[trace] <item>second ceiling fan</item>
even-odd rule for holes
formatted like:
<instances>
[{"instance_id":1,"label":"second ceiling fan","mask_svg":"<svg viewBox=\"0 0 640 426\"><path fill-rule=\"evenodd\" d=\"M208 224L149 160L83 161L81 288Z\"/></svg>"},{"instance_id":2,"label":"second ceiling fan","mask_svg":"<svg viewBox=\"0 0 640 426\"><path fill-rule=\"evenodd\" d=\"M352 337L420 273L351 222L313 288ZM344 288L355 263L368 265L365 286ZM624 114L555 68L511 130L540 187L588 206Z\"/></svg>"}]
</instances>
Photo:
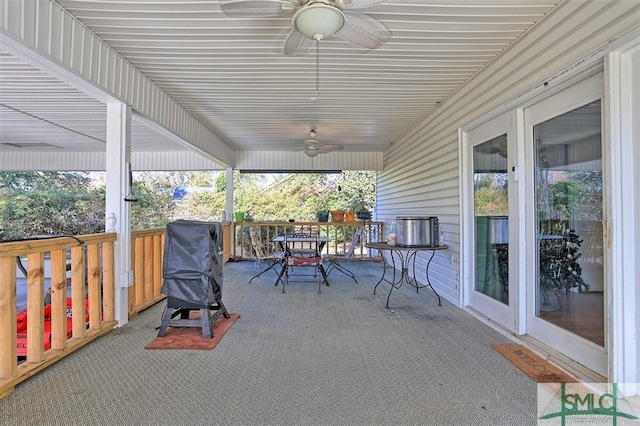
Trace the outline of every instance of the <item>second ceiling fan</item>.
<instances>
[{"instance_id":1,"label":"second ceiling fan","mask_svg":"<svg viewBox=\"0 0 640 426\"><path fill-rule=\"evenodd\" d=\"M383 23L372 17L353 10L369 7L381 3L387 0L269 0L233 0L222 2L220 7L224 14L231 17L263 17L291 15L293 28L288 36L284 46L284 52L286 56L294 56L307 54L313 47L314 43L337 34L353 44L369 50L380 47L390 39L392 33Z\"/></svg>"},{"instance_id":2,"label":"second ceiling fan","mask_svg":"<svg viewBox=\"0 0 640 426\"><path fill-rule=\"evenodd\" d=\"M317 135L317 129L314 127L312 127L309 134L309 138L304 141L304 147L297 151L304 151L305 154L310 157L314 157L318 155L334 151L339 151L344 149L343 145L335 144L322 144L316 139Z\"/></svg>"}]
</instances>

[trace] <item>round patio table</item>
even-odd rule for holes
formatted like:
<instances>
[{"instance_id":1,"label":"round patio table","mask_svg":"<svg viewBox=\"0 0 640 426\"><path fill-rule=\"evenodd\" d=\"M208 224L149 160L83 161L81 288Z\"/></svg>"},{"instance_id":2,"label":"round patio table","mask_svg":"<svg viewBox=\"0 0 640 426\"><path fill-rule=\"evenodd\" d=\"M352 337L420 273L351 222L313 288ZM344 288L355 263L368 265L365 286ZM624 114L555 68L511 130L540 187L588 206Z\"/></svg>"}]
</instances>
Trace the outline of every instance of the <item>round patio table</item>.
<instances>
[{"instance_id":1,"label":"round patio table","mask_svg":"<svg viewBox=\"0 0 640 426\"><path fill-rule=\"evenodd\" d=\"M383 253L383 272L382 276L374 288L373 293L375 295L377 287L383 282L390 284L390 288L386 302L386 308L389 308L389 301L393 288L399 289L405 283L414 287L418 293L420 288L430 287L438 299L438 306L442 306L440 297L431 284L429 276L429 267L432 260L435 255L436 251L448 249L447 245L433 246L410 246L390 245L384 242L373 242L364 244L367 248L380 250L382 252L386 250L390 252L391 266L390 278L387 278L387 260ZM416 279L415 266L416 254L421 251L432 251L425 269L425 273L427 284L422 286ZM401 270L398 272L396 268L396 257ZM409 273L410 269L412 273Z\"/></svg>"}]
</instances>

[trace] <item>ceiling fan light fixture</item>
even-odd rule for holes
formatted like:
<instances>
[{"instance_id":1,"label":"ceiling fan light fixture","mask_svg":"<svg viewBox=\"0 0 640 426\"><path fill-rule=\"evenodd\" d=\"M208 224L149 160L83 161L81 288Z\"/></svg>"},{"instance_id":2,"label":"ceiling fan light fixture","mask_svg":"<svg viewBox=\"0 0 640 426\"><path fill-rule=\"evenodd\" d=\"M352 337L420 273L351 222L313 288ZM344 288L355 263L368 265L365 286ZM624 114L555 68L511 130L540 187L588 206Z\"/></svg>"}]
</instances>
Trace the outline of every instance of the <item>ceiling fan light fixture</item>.
<instances>
[{"instance_id":1,"label":"ceiling fan light fixture","mask_svg":"<svg viewBox=\"0 0 640 426\"><path fill-rule=\"evenodd\" d=\"M314 157L318 155L319 154L319 150L317 148L307 147L304 151L305 154L310 157Z\"/></svg>"},{"instance_id":2,"label":"ceiling fan light fixture","mask_svg":"<svg viewBox=\"0 0 640 426\"><path fill-rule=\"evenodd\" d=\"M339 31L343 26L345 22L345 17L342 11L336 7L320 2L318 2L302 8L295 13L293 17L293 25L296 31L313 40L320 40L329 37Z\"/></svg>"}]
</instances>

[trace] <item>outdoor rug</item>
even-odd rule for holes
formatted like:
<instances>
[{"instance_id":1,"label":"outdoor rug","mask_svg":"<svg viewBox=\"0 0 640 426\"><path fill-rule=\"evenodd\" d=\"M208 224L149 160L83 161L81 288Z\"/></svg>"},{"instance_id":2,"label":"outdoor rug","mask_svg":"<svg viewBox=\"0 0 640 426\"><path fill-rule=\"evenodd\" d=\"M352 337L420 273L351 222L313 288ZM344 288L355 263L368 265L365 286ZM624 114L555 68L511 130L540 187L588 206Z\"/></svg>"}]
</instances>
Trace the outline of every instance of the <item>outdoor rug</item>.
<instances>
[{"instance_id":1,"label":"outdoor rug","mask_svg":"<svg viewBox=\"0 0 640 426\"><path fill-rule=\"evenodd\" d=\"M492 347L537 383L576 383L579 381L522 345L514 344L493 344Z\"/></svg>"},{"instance_id":2,"label":"outdoor rug","mask_svg":"<svg viewBox=\"0 0 640 426\"><path fill-rule=\"evenodd\" d=\"M157 337L144 348L149 349L172 349L195 350L213 350L233 324L241 315L237 313L230 313L230 318L226 319L222 315L214 321L212 330L213 336L210 340L202 337L202 327L169 327L164 337ZM190 319L194 319L199 318L199 312L193 310L190 314Z\"/></svg>"}]
</instances>

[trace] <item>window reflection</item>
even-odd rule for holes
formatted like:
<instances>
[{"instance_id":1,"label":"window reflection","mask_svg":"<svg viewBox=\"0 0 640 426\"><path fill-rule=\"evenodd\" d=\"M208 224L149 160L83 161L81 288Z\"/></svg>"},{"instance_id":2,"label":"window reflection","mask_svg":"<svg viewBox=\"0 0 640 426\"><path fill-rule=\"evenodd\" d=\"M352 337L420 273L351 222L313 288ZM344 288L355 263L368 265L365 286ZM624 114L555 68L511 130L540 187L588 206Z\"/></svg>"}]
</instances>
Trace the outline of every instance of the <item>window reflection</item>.
<instances>
[{"instance_id":1,"label":"window reflection","mask_svg":"<svg viewBox=\"0 0 640 426\"><path fill-rule=\"evenodd\" d=\"M538 270L537 315L545 320L585 338L599 345L604 346L604 305L603 292L604 286L602 229L603 207L602 191L603 187L600 100L594 102L534 126L535 178L535 198L537 213L537 260Z\"/></svg>"},{"instance_id":2,"label":"window reflection","mask_svg":"<svg viewBox=\"0 0 640 426\"><path fill-rule=\"evenodd\" d=\"M475 252L476 267L475 280L475 290L504 304L508 304L508 208L507 135L503 134L493 139L478 145L473 148L474 170L474 199L475 239L476 243Z\"/></svg>"}]
</instances>

